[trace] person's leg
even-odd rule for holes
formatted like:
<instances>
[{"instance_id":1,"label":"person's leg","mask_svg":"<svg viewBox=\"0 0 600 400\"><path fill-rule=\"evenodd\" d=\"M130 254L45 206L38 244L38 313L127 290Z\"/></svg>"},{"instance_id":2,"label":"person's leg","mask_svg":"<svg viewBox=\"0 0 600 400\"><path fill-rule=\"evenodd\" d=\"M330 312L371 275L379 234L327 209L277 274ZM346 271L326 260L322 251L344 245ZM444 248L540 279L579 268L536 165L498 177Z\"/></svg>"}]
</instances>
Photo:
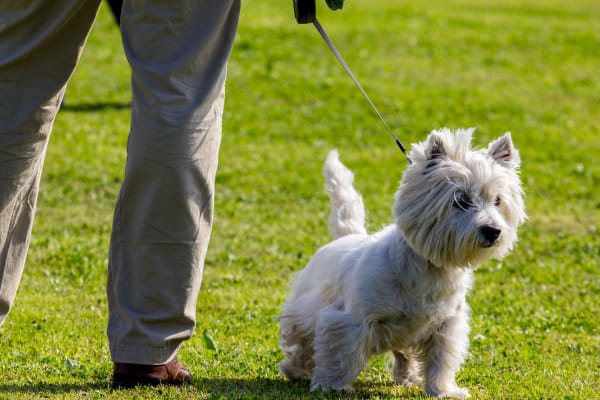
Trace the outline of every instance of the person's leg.
<instances>
[{"instance_id":1,"label":"person's leg","mask_svg":"<svg viewBox=\"0 0 600 400\"><path fill-rule=\"evenodd\" d=\"M4 321L12 305L23 270L30 238L44 156L50 132L64 92L64 87L76 64L98 9L99 0L59 0L53 1L14 0L0 2L0 100L0 324Z\"/></svg>"},{"instance_id":2,"label":"person's leg","mask_svg":"<svg viewBox=\"0 0 600 400\"><path fill-rule=\"evenodd\" d=\"M118 364L162 365L174 360L180 344L191 336L195 326L196 304L212 224L214 184L220 140L226 66L236 32L240 5L240 0L141 1L126 0L121 15L121 26L125 51L132 68L132 116L125 176L116 206L111 239L107 292L109 303L109 318L107 332L113 361Z\"/></svg>"}]
</instances>

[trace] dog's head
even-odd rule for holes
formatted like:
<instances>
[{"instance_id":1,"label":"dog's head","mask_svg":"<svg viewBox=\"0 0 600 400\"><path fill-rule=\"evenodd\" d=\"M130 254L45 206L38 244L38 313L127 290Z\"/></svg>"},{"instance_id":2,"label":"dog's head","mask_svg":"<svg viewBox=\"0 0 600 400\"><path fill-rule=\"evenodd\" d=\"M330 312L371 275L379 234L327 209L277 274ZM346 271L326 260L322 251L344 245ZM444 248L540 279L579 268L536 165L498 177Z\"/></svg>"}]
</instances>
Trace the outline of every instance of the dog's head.
<instances>
[{"instance_id":1,"label":"dog's head","mask_svg":"<svg viewBox=\"0 0 600 400\"><path fill-rule=\"evenodd\" d=\"M473 129L452 131L446 129L431 132L425 141L413 146L410 156L413 162L404 173L393 209L398 227L412 249L438 267L459 267L474 266L491 257L501 258L510 250L517 239L517 228L526 218L523 201L523 194L518 173L520 162L519 152L514 148L509 132L490 143L487 149L471 150L470 145Z\"/></svg>"}]
</instances>

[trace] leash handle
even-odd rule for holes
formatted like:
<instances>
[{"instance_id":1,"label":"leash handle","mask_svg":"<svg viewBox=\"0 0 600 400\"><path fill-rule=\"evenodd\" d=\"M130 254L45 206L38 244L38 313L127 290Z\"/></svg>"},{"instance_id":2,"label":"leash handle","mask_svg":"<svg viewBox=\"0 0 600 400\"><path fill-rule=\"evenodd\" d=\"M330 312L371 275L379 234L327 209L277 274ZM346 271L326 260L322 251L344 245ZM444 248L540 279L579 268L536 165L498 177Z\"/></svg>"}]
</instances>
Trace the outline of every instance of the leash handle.
<instances>
[{"instance_id":1,"label":"leash handle","mask_svg":"<svg viewBox=\"0 0 600 400\"><path fill-rule=\"evenodd\" d=\"M298 24L304 24L313 23L316 18L316 0L294 0L294 12L296 20Z\"/></svg>"}]
</instances>

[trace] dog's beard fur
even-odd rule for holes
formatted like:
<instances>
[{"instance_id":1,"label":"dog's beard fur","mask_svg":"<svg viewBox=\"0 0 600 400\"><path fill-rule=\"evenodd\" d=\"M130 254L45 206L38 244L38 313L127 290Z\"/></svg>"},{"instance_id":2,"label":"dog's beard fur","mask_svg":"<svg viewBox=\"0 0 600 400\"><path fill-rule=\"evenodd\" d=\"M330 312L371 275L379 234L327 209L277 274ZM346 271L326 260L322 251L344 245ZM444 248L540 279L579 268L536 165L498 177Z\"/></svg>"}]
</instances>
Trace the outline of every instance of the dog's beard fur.
<instances>
[{"instance_id":1,"label":"dog's beard fur","mask_svg":"<svg viewBox=\"0 0 600 400\"><path fill-rule=\"evenodd\" d=\"M394 378L398 383L408 386L423 382L426 392L433 396L468 397L468 391L455 385L455 376L468 350L469 310L465 298L471 286L473 268L490 257L503 257L512 247L517 238L517 228L525 219L518 169L520 163L519 154L513 146L510 134L506 134L490 144L487 150L470 150L472 130L433 131L425 142L413 146L411 153L412 164L407 168L395 198L393 210L397 223L371 235L365 233L363 199L352 186L353 174L339 162L337 152L331 152L325 164L326 189L331 199L330 230L336 240L321 248L298 277L280 318L280 345L287 357L280 365L280 370L289 379L311 379L311 389L348 389L372 355L392 351L395 357Z\"/></svg>"}]
</instances>

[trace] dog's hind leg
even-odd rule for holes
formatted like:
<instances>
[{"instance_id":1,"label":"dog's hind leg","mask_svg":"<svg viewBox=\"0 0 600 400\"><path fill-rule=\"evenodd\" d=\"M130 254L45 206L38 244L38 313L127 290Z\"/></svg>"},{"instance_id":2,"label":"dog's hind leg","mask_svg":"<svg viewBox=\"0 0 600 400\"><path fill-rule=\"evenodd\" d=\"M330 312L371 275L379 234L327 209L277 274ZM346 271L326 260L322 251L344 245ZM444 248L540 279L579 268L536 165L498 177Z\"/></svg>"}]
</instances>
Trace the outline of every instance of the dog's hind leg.
<instances>
[{"instance_id":1,"label":"dog's hind leg","mask_svg":"<svg viewBox=\"0 0 600 400\"><path fill-rule=\"evenodd\" d=\"M280 372L290 381L302 379L310 379L312 374L312 370L314 366L312 344L313 338L312 334L305 332L297 325L298 321L288 315L279 317L280 323L280 346L287 358L280 362L279 367Z\"/></svg>"},{"instance_id":2,"label":"dog's hind leg","mask_svg":"<svg viewBox=\"0 0 600 400\"><path fill-rule=\"evenodd\" d=\"M311 351L309 351L305 348L296 348L287 353L287 358L279 363L279 370L288 380L292 381L304 379L311 379L312 371L314 364Z\"/></svg>"},{"instance_id":3,"label":"dog's hind leg","mask_svg":"<svg viewBox=\"0 0 600 400\"><path fill-rule=\"evenodd\" d=\"M350 385L356 378L367 363L369 358L367 340L368 336L368 328L364 322L356 319L333 306L328 306L320 311L314 341L314 357L315 365L312 376L311 391L320 389L352 390Z\"/></svg>"},{"instance_id":4,"label":"dog's hind leg","mask_svg":"<svg viewBox=\"0 0 600 400\"><path fill-rule=\"evenodd\" d=\"M409 351L402 352L398 351L393 351L394 359L393 376L395 382L409 388L421 382L421 374L419 362L413 354Z\"/></svg>"}]
</instances>

